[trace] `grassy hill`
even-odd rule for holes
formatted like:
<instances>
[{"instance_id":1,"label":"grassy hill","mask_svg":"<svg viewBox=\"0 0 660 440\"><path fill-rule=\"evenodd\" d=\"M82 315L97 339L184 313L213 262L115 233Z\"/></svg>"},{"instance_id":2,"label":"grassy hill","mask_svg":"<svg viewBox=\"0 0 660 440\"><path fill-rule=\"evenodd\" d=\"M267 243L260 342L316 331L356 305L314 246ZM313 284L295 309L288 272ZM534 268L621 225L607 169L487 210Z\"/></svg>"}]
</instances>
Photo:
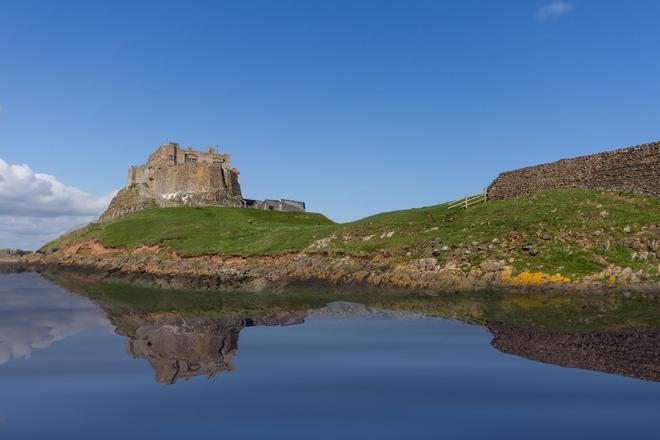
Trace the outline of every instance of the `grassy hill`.
<instances>
[{"instance_id":1,"label":"grassy hill","mask_svg":"<svg viewBox=\"0 0 660 440\"><path fill-rule=\"evenodd\" d=\"M192 256L214 254L247 256L248 255L270 255L301 250L311 242L328 235L338 226L321 214L300 212L276 212L237 208L209 207L207 208L151 208L131 214L106 224L93 224L83 229L64 236L44 246L43 250L62 248L86 239L95 239L108 247L132 249L142 246L152 246L156 245L173 250L184 256Z\"/></svg>"},{"instance_id":2,"label":"grassy hill","mask_svg":"<svg viewBox=\"0 0 660 440\"><path fill-rule=\"evenodd\" d=\"M596 272L611 263L619 266L651 270L657 265L657 244L660 232L660 199L569 188L549 191L516 199L492 201L467 209L449 210L446 204L414 209L383 213L343 225L336 224L320 214L306 213L273 212L233 208L177 208L149 209L132 214L108 224L96 224L62 237L45 246L44 250L61 248L86 239L96 239L105 246L128 249L146 245L158 245L186 256L210 254L249 256L254 255L273 255L306 249L310 252L338 252L359 255L383 254L389 258L407 260L433 257L441 264L454 261L476 265L485 260L502 259L518 269L565 274L573 278Z\"/></svg>"},{"instance_id":3,"label":"grassy hill","mask_svg":"<svg viewBox=\"0 0 660 440\"><path fill-rule=\"evenodd\" d=\"M490 201L470 208L449 210L445 205L384 213L342 226L335 231L337 239L333 241L333 248L360 253L384 250L414 257L433 255L442 263L452 259L461 259L476 265L486 259L505 259L518 269L531 269L554 273L559 272L574 277L598 271L609 262L625 267L639 268L653 264L653 258L633 259L634 246L641 247L651 241L659 239L660 229L649 228L653 225L660 226L660 198L642 197L579 189L567 188L547 191L538 194L515 199Z\"/></svg>"}]
</instances>

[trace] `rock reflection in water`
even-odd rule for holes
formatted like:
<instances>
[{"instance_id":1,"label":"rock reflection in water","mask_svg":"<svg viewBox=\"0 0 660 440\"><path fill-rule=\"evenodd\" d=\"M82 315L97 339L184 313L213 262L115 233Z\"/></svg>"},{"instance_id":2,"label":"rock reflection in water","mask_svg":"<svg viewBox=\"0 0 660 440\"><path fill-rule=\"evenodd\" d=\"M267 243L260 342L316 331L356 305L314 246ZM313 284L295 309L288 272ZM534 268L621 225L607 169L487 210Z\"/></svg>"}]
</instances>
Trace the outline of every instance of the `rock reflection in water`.
<instances>
[{"instance_id":1,"label":"rock reflection in water","mask_svg":"<svg viewBox=\"0 0 660 440\"><path fill-rule=\"evenodd\" d=\"M232 359L237 354L239 333L244 327L290 325L303 323L306 313L302 312L282 313L247 318L239 316L207 317L159 317L151 319L134 316L116 317L112 320L117 326L117 332L127 338L126 347L128 352L135 357L145 359L155 371L155 378L159 383L174 384L180 379L187 379L197 376L213 377L216 373L233 370Z\"/></svg>"},{"instance_id":2,"label":"rock reflection in water","mask_svg":"<svg viewBox=\"0 0 660 440\"><path fill-rule=\"evenodd\" d=\"M553 332L501 323L488 323L488 327L495 337L490 344L502 352L512 354L533 360L565 367L597 371L653 381L660 382L660 330L634 330L600 331L572 333L566 332Z\"/></svg>"}]
</instances>

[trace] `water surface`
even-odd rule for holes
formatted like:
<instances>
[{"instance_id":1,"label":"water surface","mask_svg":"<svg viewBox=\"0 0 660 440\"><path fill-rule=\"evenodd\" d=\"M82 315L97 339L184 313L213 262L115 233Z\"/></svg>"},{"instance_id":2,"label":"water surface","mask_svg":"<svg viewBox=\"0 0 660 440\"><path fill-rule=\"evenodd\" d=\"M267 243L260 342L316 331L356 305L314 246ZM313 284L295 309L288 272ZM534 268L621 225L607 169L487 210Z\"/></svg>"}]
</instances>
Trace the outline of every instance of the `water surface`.
<instances>
[{"instance_id":1,"label":"water surface","mask_svg":"<svg viewBox=\"0 0 660 440\"><path fill-rule=\"evenodd\" d=\"M241 302L211 297L212 307L192 295L168 293L164 303L153 302L154 292L140 294L118 285L107 289L62 287L34 273L0 275L0 439L64 438L68 439L217 438L451 438L562 439L657 438L660 434L660 365L655 310L646 303L619 303L614 310L611 302L580 314L556 299L544 300L539 311L534 298L498 300L498 308L475 300L445 303L443 299L387 299L387 305L318 297L263 303L262 297ZM554 309L571 318L564 324L551 317ZM628 313L607 328L603 319Z\"/></svg>"}]
</instances>

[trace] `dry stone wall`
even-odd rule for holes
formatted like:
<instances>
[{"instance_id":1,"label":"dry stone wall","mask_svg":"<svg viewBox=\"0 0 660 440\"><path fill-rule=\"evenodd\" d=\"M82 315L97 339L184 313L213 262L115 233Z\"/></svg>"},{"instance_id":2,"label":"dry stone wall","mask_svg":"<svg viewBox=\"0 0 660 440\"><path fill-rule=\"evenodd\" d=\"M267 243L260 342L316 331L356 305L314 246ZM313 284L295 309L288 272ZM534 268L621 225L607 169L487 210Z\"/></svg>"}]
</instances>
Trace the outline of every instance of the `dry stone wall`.
<instances>
[{"instance_id":1,"label":"dry stone wall","mask_svg":"<svg viewBox=\"0 0 660 440\"><path fill-rule=\"evenodd\" d=\"M488 199L506 199L534 193L548 189L567 187L608 190L618 192L644 194L660 197L660 142L656 142L632 147L539 165L501 173L488 188Z\"/></svg>"}]
</instances>

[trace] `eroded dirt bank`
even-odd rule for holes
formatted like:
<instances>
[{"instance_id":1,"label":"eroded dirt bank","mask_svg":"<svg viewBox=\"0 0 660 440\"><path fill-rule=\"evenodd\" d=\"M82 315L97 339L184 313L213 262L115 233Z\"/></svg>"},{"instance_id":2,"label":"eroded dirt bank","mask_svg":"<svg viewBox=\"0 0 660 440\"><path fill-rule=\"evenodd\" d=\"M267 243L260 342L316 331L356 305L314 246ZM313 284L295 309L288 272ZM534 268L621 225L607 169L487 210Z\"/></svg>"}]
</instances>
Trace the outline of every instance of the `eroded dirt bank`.
<instances>
[{"instance_id":1,"label":"eroded dirt bank","mask_svg":"<svg viewBox=\"0 0 660 440\"><path fill-rule=\"evenodd\" d=\"M138 284L156 287L256 291L275 290L293 285L318 283L333 286L359 286L383 289L402 289L418 291L460 291L493 289L504 290L537 289L573 292L622 290L647 293L660 296L660 282L643 280L629 269L610 266L598 274L578 280L571 280L563 276L538 272L516 272L503 261L485 260L478 267L451 262L441 266L432 258L404 261L382 254L365 257L302 252L271 257L233 257L207 256L184 258L172 252L166 252L156 247L141 247L130 252L104 247L97 242L89 241L49 254L34 254L11 261L0 262L0 271L37 270L74 270L92 274L100 279L111 277Z\"/></svg>"}]
</instances>

